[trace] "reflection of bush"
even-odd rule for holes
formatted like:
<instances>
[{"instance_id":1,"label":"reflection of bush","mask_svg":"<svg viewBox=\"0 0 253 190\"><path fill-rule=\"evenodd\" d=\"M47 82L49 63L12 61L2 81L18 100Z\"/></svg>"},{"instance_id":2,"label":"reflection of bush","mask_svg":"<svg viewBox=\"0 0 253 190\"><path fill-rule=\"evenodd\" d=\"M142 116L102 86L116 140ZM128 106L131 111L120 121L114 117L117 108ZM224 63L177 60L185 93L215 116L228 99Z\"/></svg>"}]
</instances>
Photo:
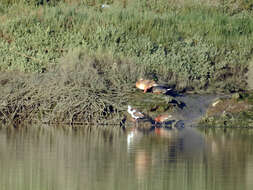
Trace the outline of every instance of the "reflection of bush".
<instances>
[{"instance_id":1,"label":"reflection of bush","mask_svg":"<svg viewBox=\"0 0 253 190\"><path fill-rule=\"evenodd\" d=\"M253 131L246 129L226 129L228 130L220 129L204 129L203 132L204 133L207 145L211 150L210 155L208 155L208 159L205 164L206 164L207 173L209 177L216 176L220 173L222 173L220 180L224 182L228 182L235 187L235 189L242 187L242 185L247 185L248 181L246 179L251 179L251 174L247 173L248 169L252 169L247 167L252 164L252 153L253 155L252 139ZM218 167L221 170L217 170Z\"/></svg>"}]
</instances>

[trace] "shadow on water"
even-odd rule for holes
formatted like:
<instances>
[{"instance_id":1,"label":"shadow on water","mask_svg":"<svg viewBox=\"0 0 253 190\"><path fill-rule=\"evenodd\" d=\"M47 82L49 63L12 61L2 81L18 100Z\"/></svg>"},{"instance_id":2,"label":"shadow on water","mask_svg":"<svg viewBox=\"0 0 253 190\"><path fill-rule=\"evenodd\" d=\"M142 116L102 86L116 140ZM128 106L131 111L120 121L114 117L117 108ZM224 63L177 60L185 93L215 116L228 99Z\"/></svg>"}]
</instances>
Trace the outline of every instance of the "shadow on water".
<instances>
[{"instance_id":1,"label":"shadow on water","mask_svg":"<svg viewBox=\"0 0 253 190\"><path fill-rule=\"evenodd\" d=\"M252 189L253 165L253 130L200 130L193 128L155 128L148 130L134 128L122 130L118 127L98 127L67 128L37 127L17 129L0 129L0 166L1 170L0 185L2 189L82 189L136 189L166 189L170 188L179 189Z\"/></svg>"}]
</instances>

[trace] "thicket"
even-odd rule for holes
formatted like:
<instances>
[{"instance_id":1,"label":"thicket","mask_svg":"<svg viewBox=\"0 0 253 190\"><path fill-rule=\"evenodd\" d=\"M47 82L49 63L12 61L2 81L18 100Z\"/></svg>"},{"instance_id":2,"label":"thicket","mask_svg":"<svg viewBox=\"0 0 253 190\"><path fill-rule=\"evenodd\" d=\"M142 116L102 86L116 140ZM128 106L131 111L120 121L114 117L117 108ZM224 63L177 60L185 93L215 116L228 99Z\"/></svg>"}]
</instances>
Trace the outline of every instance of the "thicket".
<instances>
[{"instance_id":1,"label":"thicket","mask_svg":"<svg viewBox=\"0 0 253 190\"><path fill-rule=\"evenodd\" d=\"M124 118L129 102L129 98L135 90L133 84L138 77L139 73L146 73L145 67L136 67L136 65L125 60L119 60L116 62L112 62L112 59L106 55L101 55L85 56L84 52L79 50L70 53L62 60L61 64L51 68L47 73L32 73L24 75L18 72L0 72L0 121L7 124L12 123L17 124L25 122L60 123L68 123L83 124L94 123L105 124L109 122L111 124L119 124ZM73 64L68 64L70 60Z\"/></svg>"},{"instance_id":2,"label":"thicket","mask_svg":"<svg viewBox=\"0 0 253 190\"><path fill-rule=\"evenodd\" d=\"M176 1L172 0L103 1L97 0L2 0L0 6L0 38L1 104L0 117L7 119L11 114L13 118L30 118L42 112L43 117L53 121L67 118L68 121L75 120L87 121L91 118L104 118L109 117L105 111L118 114L124 107L119 98L127 94L137 79L144 76L164 83L176 85L177 89L224 91L237 91L246 88L246 74L249 60L252 59L253 45L253 24L252 1L234 0L201 0L197 1L185 0ZM70 68L71 72L64 72L63 67ZM62 113L58 118L52 113ZM76 60L82 60L80 64L76 64ZM109 5L102 9L103 4ZM77 105L79 111L74 111ZM127 102L123 97L122 101ZM30 116L25 117L24 113Z\"/></svg>"}]
</instances>

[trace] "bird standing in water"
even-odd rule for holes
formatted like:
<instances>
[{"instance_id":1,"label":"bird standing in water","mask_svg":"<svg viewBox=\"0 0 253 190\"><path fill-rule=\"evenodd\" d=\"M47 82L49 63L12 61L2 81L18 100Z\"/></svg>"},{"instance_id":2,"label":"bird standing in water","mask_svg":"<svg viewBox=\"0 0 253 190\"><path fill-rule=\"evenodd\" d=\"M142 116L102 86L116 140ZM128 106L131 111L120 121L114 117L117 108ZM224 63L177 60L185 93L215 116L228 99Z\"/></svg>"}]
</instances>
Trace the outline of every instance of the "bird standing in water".
<instances>
[{"instance_id":1,"label":"bird standing in water","mask_svg":"<svg viewBox=\"0 0 253 190\"><path fill-rule=\"evenodd\" d=\"M156 123L162 123L172 118L172 115L168 114L162 114L164 115L160 115L158 116L154 119Z\"/></svg>"},{"instance_id":2,"label":"bird standing in water","mask_svg":"<svg viewBox=\"0 0 253 190\"><path fill-rule=\"evenodd\" d=\"M135 121L138 121L136 120L144 118L144 114L143 114L130 106L129 104L128 107L128 112Z\"/></svg>"}]
</instances>

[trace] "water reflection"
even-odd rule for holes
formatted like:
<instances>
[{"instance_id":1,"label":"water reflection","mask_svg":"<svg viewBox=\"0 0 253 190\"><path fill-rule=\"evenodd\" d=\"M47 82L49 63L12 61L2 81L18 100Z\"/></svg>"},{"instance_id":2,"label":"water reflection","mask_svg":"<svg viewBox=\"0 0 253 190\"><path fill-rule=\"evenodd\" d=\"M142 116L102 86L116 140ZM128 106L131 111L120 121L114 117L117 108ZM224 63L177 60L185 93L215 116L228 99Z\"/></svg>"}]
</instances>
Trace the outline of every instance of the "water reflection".
<instances>
[{"instance_id":1,"label":"water reflection","mask_svg":"<svg viewBox=\"0 0 253 190\"><path fill-rule=\"evenodd\" d=\"M198 130L193 128L175 129L160 129L148 130L128 129L124 131L119 128L85 127L73 130L66 128L40 128L10 129L0 129L0 167L1 171L0 182L1 189L77 189L172 189L252 189L253 185L251 181L253 174L253 131L247 130L234 130L228 131L218 130Z\"/></svg>"}]
</instances>

